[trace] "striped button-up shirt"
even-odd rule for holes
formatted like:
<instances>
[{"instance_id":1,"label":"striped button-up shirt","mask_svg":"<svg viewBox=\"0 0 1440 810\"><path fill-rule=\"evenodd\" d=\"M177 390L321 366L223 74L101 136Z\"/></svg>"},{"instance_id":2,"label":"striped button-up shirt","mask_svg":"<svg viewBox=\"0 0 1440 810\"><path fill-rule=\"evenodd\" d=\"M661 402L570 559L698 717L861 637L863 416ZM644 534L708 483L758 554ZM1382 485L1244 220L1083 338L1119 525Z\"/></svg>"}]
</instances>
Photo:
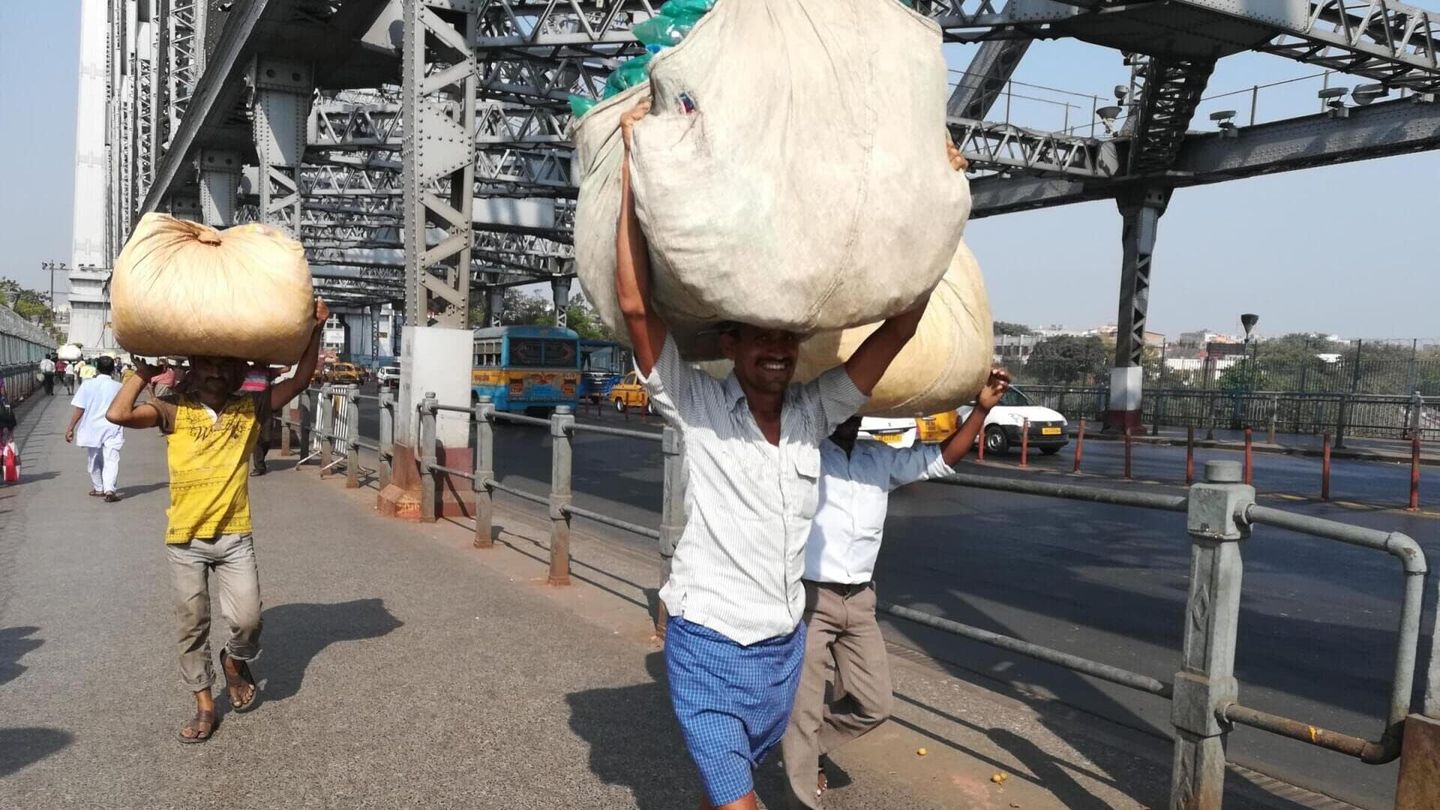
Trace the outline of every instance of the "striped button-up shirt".
<instances>
[{"instance_id":1,"label":"striped button-up shirt","mask_svg":"<svg viewBox=\"0 0 1440 810\"><path fill-rule=\"evenodd\" d=\"M871 581L882 540L890 491L907 484L949 475L954 471L945 463L939 445L917 445L904 449L894 449L877 442L856 440L850 455L833 442L827 440L821 445L822 477L819 488L820 500L806 548L805 580L843 584L862 584Z\"/></svg>"},{"instance_id":2,"label":"striped button-up shirt","mask_svg":"<svg viewBox=\"0 0 1440 810\"><path fill-rule=\"evenodd\" d=\"M671 615L708 627L745 646L793 631L802 617L804 548L817 502L820 471L819 443L867 401L843 368L832 369L808 384L789 386L782 407L780 446L771 445L761 431L733 374L721 382L683 362L672 338L667 340L652 372L644 382L655 408L683 434L688 482L685 498L687 523L673 557L671 576L659 594Z\"/></svg>"}]
</instances>

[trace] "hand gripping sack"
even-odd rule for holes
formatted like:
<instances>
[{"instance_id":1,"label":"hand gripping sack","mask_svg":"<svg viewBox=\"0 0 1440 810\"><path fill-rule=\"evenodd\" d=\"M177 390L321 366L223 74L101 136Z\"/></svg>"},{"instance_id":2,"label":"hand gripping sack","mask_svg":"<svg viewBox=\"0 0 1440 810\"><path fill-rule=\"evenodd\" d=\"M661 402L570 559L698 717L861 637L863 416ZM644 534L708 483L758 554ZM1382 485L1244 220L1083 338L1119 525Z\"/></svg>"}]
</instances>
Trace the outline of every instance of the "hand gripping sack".
<instances>
[{"instance_id":1,"label":"hand gripping sack","mask_svg":"<svg viewBox=\"0 0 1440 810\"><path fill-rule=\"evenodd\" d=\"M116 341L130 353L143 356L203 355L229 357L282 365L295 363L309 343L315 324L315 306L310 274L301 244L276 228L252 224L221 230L159 214L145 215L118 258L111 284L112 320Z\"/></svg>"},{"instance_id":2,"label":"hand gripping sack","mask_svg":"<svg viewBox=\"0 0 1440 810\"><path fill-rule=\"evenodd\" d=\"M583 117L574 133L581 184L576 226L577 271L587 295L608 325L623 332L612 284L623 146L617 126L621 115L650 93L655 99L651 114L636 126L632 171L638 214L651 246L654 301L691 359L714 355L693 336L698 328L724 319L807 332L872 323L912 307L937 284L955 250L970 208L968 182L949 167L945 149L946 67L937 26L898 3L881 0L721 0L680 45L659 53L650 65L651 81L605 101Z\"/></svg>"}]
</instances>

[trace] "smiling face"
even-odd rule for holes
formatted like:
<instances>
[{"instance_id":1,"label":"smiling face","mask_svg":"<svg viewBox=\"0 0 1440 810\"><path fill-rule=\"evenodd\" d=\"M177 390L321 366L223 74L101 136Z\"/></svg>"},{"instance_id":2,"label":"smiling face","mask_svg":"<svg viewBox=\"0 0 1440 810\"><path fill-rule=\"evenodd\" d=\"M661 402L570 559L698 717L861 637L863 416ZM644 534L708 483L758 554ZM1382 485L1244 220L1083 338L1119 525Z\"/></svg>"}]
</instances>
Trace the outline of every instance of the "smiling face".
<instances>
[{"instance_id":1,"label":"smiling face","mask_svg":"<svg viewBox=\"0 0 1440 810\"><path fill-rule=\"evenodd\" d=\"M801 337L796 333L778 329L768 329L744 325L739 325L722 333L720 343L723 354L733 362L736 377L747 390L773 394L783 393L793 377Z\"/></svg>"},{"instance_id":2,"label":"smiling face","mask_svg":"<svg viewBox=\"0 0 1440 810\"><path fill-rule=\"evenodd\" d=\"M196 356L190 358L190 368L187 376L187 383L192 391L206 399L213 401L221 400L240 388L244 381L247 368L246 363L240 360L225 358Z\"/></svg>"}]
</instances>

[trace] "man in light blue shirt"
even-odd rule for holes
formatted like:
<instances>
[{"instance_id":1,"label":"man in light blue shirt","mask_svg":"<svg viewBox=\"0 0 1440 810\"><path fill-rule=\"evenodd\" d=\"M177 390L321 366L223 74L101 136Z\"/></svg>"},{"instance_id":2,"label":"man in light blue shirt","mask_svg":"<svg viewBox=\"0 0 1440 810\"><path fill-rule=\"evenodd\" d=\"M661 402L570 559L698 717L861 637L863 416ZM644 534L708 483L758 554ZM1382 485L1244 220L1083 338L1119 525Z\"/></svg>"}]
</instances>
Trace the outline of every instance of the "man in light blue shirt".
<instances>
[{"instance_id":1,"label":"man in light blue shirt","mask_svg":"<svg viewBox=\"0 0 1440 810\"><path fill-rule=\"evenodd\" d=\"M123 445L123 428L108 421L105 414L122 385L113 378L115 360L109 357L100 357L95 361L96 375L82 383L72 401L73 411L65 439L87 450L88 469L92 480L91 496L102 497L109 503L120 500L116 490L120 452Z\"/></svg>"},{"instance_id":2,"label":"man in light blue shirt","mask_svg":"<svg viewBox=\"0 0 1440 810\"><path fill-rule=\"evenodd\" d=\"M799 685L781 749L790 784L792 808L817 808L826 783L819 757L872 730L889 718L893 699L886 651L877 618L873 573L881 546L890 493L903 485L946 476L977 442L987 416L1009 387L1009 375L1002 369L994 369L978 396L974 408L962 426L939 444L896 449L874 441L857 441L861 421L858 416L840 425L820 446L821 470L819 501L805 548L805 592L806 652ZM828 704L825 699L827 673L833 661L836 687Z\"/></svg>"}]
</instances>

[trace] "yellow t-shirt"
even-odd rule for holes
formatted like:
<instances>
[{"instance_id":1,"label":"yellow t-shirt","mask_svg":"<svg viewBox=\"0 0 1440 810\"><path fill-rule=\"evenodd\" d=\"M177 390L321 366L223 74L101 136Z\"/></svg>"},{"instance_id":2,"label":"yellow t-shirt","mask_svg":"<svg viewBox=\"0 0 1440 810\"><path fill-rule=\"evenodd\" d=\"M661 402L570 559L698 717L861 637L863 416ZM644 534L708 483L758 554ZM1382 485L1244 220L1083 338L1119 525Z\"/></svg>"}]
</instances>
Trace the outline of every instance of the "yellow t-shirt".
<instances>
[{"instance_id":1,"label":"yellow t-shirt","mask_svg":"<svg viewBox=\"0 0 1440 810\"><path fill-rule=\"evenodd\" d=\"M258 438L257 403L255 395L233 396L217 415L191 396L180 395L153 403L161 417L160 429L168 435L168 457L171 503L168 513L166 544L185 544L194 539L207 539L226 534L249 534L252 530L248 493L248 460Z\"/></svg>"}]
</instances>

